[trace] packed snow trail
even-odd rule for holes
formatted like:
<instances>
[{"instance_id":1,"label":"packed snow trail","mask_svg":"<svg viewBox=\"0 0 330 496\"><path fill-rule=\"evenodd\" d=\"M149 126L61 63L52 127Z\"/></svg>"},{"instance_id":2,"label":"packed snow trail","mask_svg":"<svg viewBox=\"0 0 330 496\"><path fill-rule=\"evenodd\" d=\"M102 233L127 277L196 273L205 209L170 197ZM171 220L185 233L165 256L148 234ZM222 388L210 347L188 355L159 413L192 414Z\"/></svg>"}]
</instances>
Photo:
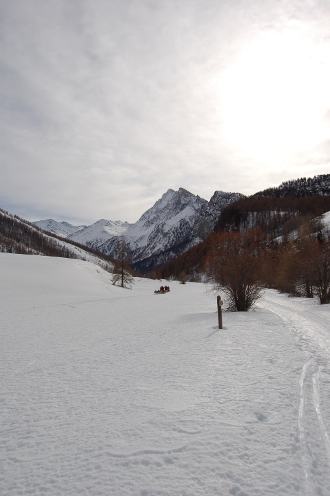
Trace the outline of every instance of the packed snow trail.
<instances>
[{"instance_id":1,"label":"packed snow trail","mask_svg":"<svg viewBox=\"0 0 330 496\"><path fill-rule=\"evenodd\" d=\"M328 481L330 472L330 433L329 413L330 409L329 394L330 360L330 315L329 306L315 306L315 300L296 298L289 298L285 295L280 295L274 291L267 291L260 306L267 308L280 317L295 336L299 347L304 351L306 358L301 371L299 383L300 391L298 417L298 428L305 482L305 494L327 494L328 489L324 488L325 481ZM323 410L327 413L324 416Z\"/></svg>"},{"instance_id":2,"label":"packed snow trail","mask_svg":"<svg viewBox=\"0 0 330 496\"><path fill-rule=\"evenodd\" d=\"M224 330L218 332L215 296L201 284L171 284L171 293L154 296L153 291L160 285L159 281L137 280L131 291L113 287L108 274L87 262L51 258L0 254L0 374L0 495L13 496L21 495L188 496L260 496L330 495L329 442L330 407L327 391L330 379L325 331L330 311L307 301L317 325L315 333L300 333L305 304L268 292L256 310L248 313L224 314ZM292 311L284 305L292 305L297 314L292 321Z\"/></svg>"}]
</instances>

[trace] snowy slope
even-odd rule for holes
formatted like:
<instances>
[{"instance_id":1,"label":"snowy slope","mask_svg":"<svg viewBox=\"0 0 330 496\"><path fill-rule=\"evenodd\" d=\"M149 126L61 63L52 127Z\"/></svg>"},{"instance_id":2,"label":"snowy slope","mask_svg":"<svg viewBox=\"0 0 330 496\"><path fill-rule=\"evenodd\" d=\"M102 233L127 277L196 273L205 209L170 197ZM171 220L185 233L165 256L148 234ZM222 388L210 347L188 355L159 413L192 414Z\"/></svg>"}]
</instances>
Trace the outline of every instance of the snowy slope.
<instances>
[{"instance_id":1,"label":"snowy slope","mask_svg":"<svg viewBox=\"0 0 330 496\"><path fill-rule=\"evenodd\" d=\"M323 225L323 231L329 238L330 236L330 211L325 213L322 216L321 221Z\"/></svg>"},{"instance_id":2,"label":"snowy slope","mask_svg":"<svg viewBox=\"0 0 330 496\"><path fill-rule=\"evenodd\" d=\"M216 330L215 296L200 284L171 284L171 293L155 296L152 291L160 284L149 280L137 280L132 291L113 287L107 274L94 265L78 260L0 254L0 398L1 462L0 493L9 496L27 494L48 496L88 494L103 496L231 496L273 496L330 495L330 401L328 390L330 373L328 332L330 324L329 306L319 307L314 301L293 299L268 291L255 311L248 313L224 314L224 331Z\"/></svg>"},{"instance_id":3,"label":"snowy slope","mask_svg":"<svg viewBox=\"0 0 330 496\"><path fill-rule=\"evenodd\" d=\"M127 230L129 226L128 222L105 220L107 219L101 219L89 226L87 226L81 230L76 232L69 236L69 238L79 243L87 245L93 247L98 248L100 244L109 239L115 236L122 236Z\"/></svg>"},{"instance_id":4,"label":"snowy slope","mask_svg":"<svg viewBox=\"0 0 330 496\"><path fill-rule=\"evenodd\" d=\"M46 219L34 222L35 225L41 229L55 234L59 236L66 237L86 227L82 225L80 226L76 226L64 221L59 222L52 219Z\"/></svg>"},{"instance_id":5,"label":"snowy slope","mask_svg":"<svg viewBox=\"0 0 330 496\"><path fill-rule=\"evenodd\" d=\"M108 272L112 270L113 266L112 262L105 260L96 254L91 253L82 247L73 245L69 241L67 242L63 240L57 240L57 242L60 246L64 246L66 248L77 258L97 265L108 271Z\"/></svg>"}]
</instances>

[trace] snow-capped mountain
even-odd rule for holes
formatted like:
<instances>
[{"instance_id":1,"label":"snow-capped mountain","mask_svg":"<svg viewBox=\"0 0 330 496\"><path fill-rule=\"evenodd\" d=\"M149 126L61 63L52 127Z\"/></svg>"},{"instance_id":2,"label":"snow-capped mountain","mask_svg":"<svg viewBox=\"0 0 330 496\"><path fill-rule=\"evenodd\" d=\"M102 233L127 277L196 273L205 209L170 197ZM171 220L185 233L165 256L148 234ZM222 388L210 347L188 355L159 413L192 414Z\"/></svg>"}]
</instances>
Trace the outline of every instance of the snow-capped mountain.
<instances>
[{"instance_id":1,"label":"snow-capped mountain","mask_svg":"<svg viewBox=\"0 0 330 496\"><path fill-rule=\"evenodd\" d=\"M122 236L127 230L129 226L127 222L107 220L105 219L100 219L94 223L79 230L69 235L68 238L79 243L84 244L88 246L98 248L101 244L110 239L114 237Z\"/></svg>"},{"instance_id":2,"label":"snow-capped mountain","mask_svg":"<svg viewBox=\"0 0 330 496\"><path fill-rule=\"evenodd\" d=\"M67 237L72 234L86 227L85 225L80 226L76 226L64 221L59 222L52 219L44 219L33 223L39 228L62 237Z\"/></svg>"},{"instance_id":3,"label":"snow-capped mountain","mask_svg":"<svg viewBox=\"0 0 330 496\"><path fill-rule=\"evenodd\" d=\"M135 224L129 225L123 236L131 250L134 265L141 270L147 270L168 260L185 251L202 240L212 231L220 211L227 205L241 196L237 193L231 193L215 192L210 202L182 188L177 191L170 189L149 209L145 212ZM107 254L113 254L116 247L116 238L110 238L96 248Z\"/></svg>"},{"instance_id":4,"label":"snow-capped mountain","mask_svg":"<svg viewBox=\"0 0 330 496\"><path fill-rule=\"evenodd\" d=\"M242 197L239 193L228 193L220 191L215 192L209 202L180 187L177 191L170 189L150 208L144 213L136 223L130 224L126 222L101 219L91 225L76 230L66 235L68 239L85 245L98 250L107 255L114 255L119 238L124 238L130 249L134 265L141 270L150 270L155 266L165 262L188 249L203 240L213 229L220 213L227 205ZM54 226L58 229L64 224L48 219L44 229L48 230ZM47 221L38 221L37 226L41 223Z\"/></svg>"},{"instance_id":5,"label":"snow-capped mountain","mask_svg":"<svg viewBox=\"0 0 330 496\"><path fill-rule=\"evenodd\" d=\"M202 210L209 202L193 194L182 188L177 191L170 189L149 209L145 212L137 222L129 227L126 233L125 237L131 249L134 262L139 262L141 267L149 268L170 258L183 251L194 244L198 243L201 239L198 228L199 220Z\"/></svg>"}]
</instances>

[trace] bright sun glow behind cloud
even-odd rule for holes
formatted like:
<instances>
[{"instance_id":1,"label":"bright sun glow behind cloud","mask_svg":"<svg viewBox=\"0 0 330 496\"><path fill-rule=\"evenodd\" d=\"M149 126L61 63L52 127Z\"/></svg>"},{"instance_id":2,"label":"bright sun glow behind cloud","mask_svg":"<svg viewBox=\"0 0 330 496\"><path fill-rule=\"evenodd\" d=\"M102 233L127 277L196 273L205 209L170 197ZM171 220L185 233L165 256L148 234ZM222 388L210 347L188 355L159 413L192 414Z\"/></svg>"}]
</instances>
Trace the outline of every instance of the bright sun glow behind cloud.
<instances>
[{"instance_id":1,"label":"bright sun glow behind cloud","mask_svg":"<svg viewBox=\"0 0 330 496\"><path fill-rule=\"evenodd\" d=\"M285 32L272 31L261 34L243 48L234 61L226 70L221 84L220 109L223 134L227 143L242 153L259 160L267 158L267 162L300 154L316 146L329 136L328 110L330 106L330 72L324 47L302 30L289 30Z\"/></svg>"},{"instance_id":2,"label":"bright sun glow behind cloud","mask_svg":"<svg viewBox=\"0 0 330 496\"><path fill-rule=\"evenodd\" d=\"M99 217L133 221L168 189L182 187L209 199L215 190L237 191L248 195L291 178L330 173L330 1L322 0L126 0L55 0L12 0L0 2L0 191L1 207L31 219L51 217L79 224L90 223Z\"/></svg>"}]
</instances>

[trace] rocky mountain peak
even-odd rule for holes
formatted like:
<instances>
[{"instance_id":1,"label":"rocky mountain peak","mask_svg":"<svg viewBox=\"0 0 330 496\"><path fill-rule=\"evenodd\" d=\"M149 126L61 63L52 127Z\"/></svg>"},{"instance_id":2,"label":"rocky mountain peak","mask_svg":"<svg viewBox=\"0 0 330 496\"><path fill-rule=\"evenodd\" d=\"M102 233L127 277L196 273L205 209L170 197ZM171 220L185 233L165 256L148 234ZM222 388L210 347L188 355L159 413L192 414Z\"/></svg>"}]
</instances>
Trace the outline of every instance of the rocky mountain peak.
<instances>
[{"instance_id":1,"label":"rocky mountain peak","mask_svg":"<svg viewBox=\"0 0 330 496\"><path fill-rule=\"evenodd\" d=\"M209 209L213 212L218 215L226 206L244 197L242 194L234 192L226 192L218 190L216 191L215 191L211 198L209 202Z\"/></svg>"},{"instance_id":2,"label":"rocky mountain peak","mask_svg":"<svg viewBox=\"0 0 330 496\"><path fill-rule=\"evenodd\" d=\"M207 204L207 201L191 193L183 188L179 188L179 190L177 191L170 189L149 209L142 215L137 224L143 224L147 225L164 222L177 215L188 206L191 206L192 210L197 211L202 205Z\"/></svg>"},{"instance_id":3,"label":"rocky mountain peak","mask_svg":"<svg viewBox=\"0 0 330 496\"><path fill-rule=\"evenodd\" d=\"M227 193L220 191L216 191L209 202L181 187L177 190L169 188L140 218L136 223L132 224L104 219L99 220L93 224L73 233L69 238L78 242L97 249L109 255L113 254L119 237L124 237L130 248L134 262L142 271L164 262L194 245L206 237L213 228L220 212L223 208L240 197L239 193Z\"/></svg>"}]
</instances>

